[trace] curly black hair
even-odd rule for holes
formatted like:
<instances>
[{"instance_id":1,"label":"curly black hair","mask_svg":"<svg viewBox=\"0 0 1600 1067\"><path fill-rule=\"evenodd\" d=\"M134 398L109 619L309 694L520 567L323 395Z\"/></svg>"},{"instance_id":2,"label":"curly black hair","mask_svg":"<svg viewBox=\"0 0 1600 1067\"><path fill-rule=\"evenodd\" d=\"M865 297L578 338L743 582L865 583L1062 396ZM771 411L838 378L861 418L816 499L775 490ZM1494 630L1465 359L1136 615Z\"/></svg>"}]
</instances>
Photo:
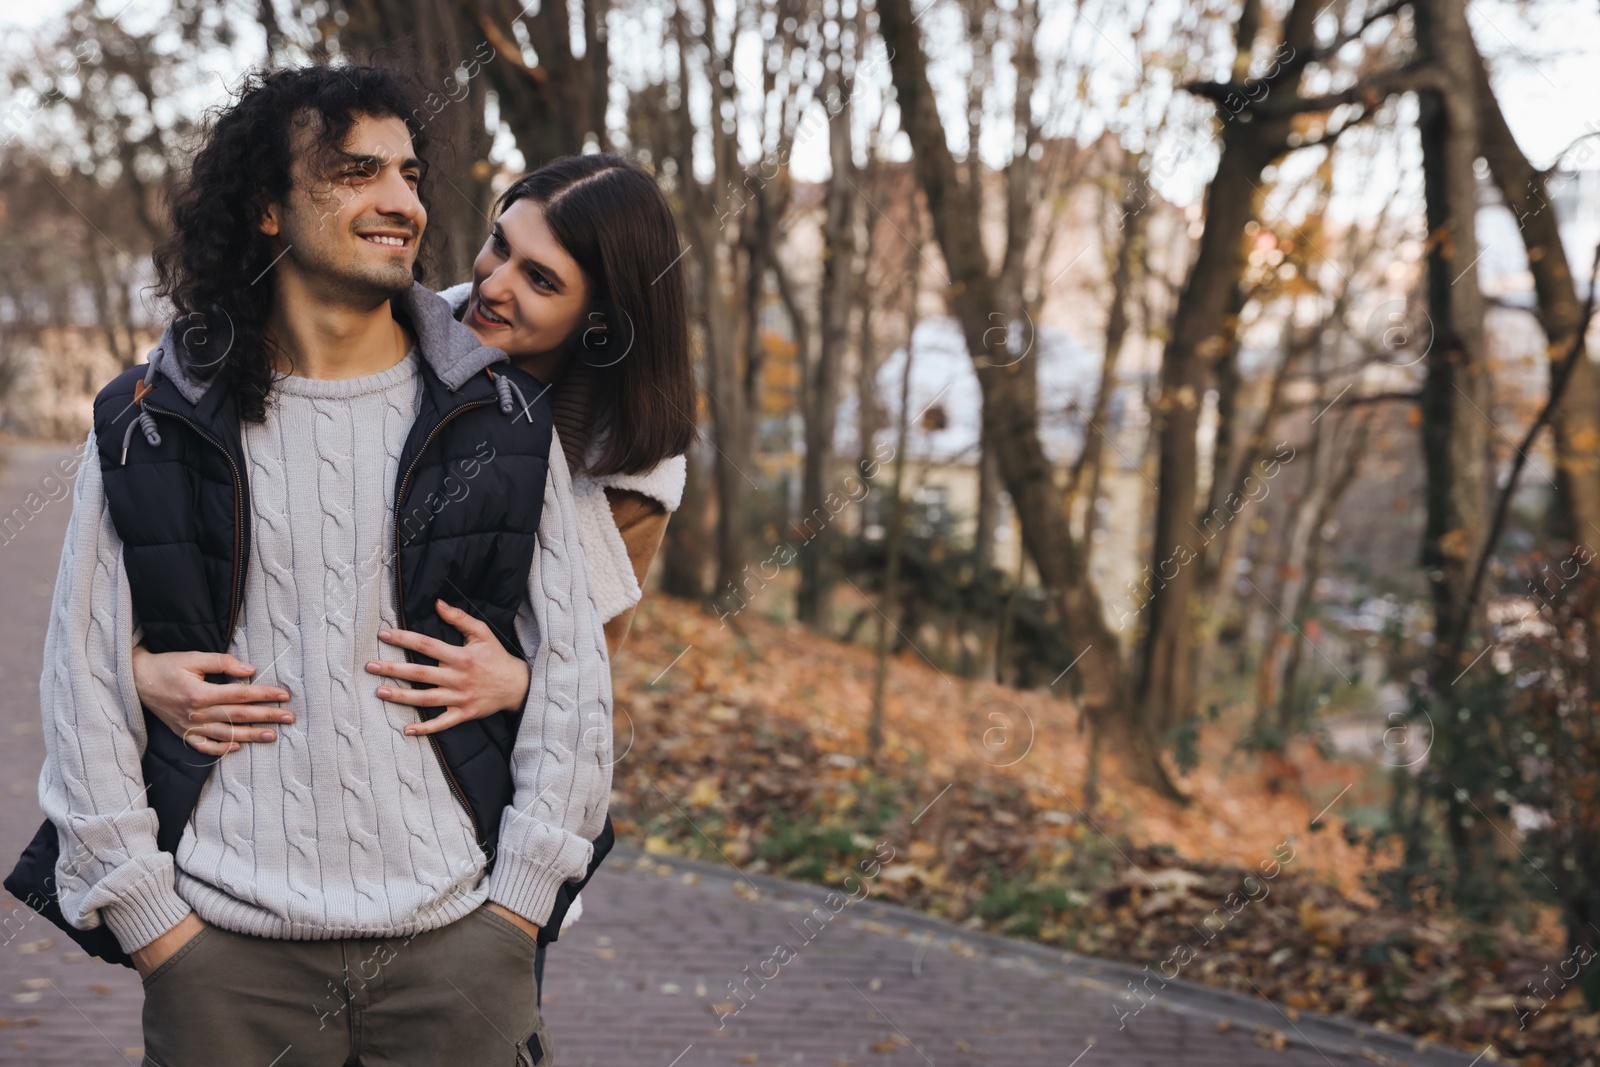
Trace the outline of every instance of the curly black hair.
<instances>
[{"instance_id":1,"label":"curly black hair","mask_svg":"<svg viewBox=\"0 0 1600 1067\"><path fill-rule=\"evenodd\" d=\"M242 82L232 103L212 111L207 131L186 178L173 190L169 202L173 231L154 253L158 295L172 304L175 324L186 342L178 349L190 374L203 381L222 374L242 419L263 420L273 378L271 343L266 330L274 293L272 240L258 229L267 205L283 201L292 187L293 130L309 127L319 151L331 153L342 148L358 116L396 117L406 121L417 157L426 158L425 124L415 120L423 98L414 76L379 67L351 65L250 72ZM420 255L412 272L417 281L424 279ZM429 203L424 183L418 192L425 209Z\"/></svg>"}]
</instances>

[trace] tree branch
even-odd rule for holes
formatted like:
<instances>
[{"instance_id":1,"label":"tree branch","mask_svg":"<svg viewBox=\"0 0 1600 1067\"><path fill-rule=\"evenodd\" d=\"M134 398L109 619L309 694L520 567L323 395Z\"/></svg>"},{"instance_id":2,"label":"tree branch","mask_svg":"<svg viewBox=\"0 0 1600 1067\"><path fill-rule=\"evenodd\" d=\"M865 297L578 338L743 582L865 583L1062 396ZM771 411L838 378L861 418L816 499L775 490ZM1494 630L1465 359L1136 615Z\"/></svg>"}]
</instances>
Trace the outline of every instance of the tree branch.
<instances>
[{"instance_id":1,"label":"tree branch","mask_svg":"<svg viewBox=\"0 0 1600 1067\"><path fill-rule=\"evenodd\" d=\"M1333 56L1348 44L1360 38L1371 26L1385 18L1395 15L1403 8L1409 5L1412 0L1395 0L1367 15L1355 29L1339 36L1327 45L1315 50L1312 54L1312 61L1320 63Z\"/></svg>"},{"instance_id":2,"label":"tree branch","mask_svg":"<svg viewBox=\"0 0 1600 1067\"><path fill-rule=\"evenodd\" d=\"M1400 92L1428 89L1445 90L1448 86L1440 71L1428 64L1416 64L1379 72L1339 92L1313 97L1265 93L1259 101L1251 103L1249 95L1269 86L1262 81L1240 83L1205 81L1189 83L1182 87L1191 94L1211 100L1220 107L1227 107L1230 99L1243 102L1235 115L1244 112L1263 119L1282 118L1300 114L1329 111L1341 106L1358 103L1371 111L1390 96Z\"/></svg>"},{"instance_id":3,"label":"tree branch","mask_svg":"<svg viewBox=\"0 0 1600 1067\"><path fill-rule=\"evenodd\" d=\"M459 5L474 19L495 51L528 77L536 85L542 88L548 84L548 74L542 67L530 67L523 58L520 46L500 28L491 16L484 12L471 0L458 0Z\"/></svg>"},{"instance_id":4,"label":"tree branch","mask_svg":"<svg viewBox=\"0 0 1600 1067\"><path fill-rule=\"evenodd\" d=\"M1578 327L1567 354L1554 369L1548 398L1517 449L1507 481L1499 496L1492 523L1477 560L1467 590L1460 624L1453 637L1448 662L1455 663L1460 657L1480 588L1491 554L1505 523L1518 478L1527 460L1527 453L1559 404L1574 369L1580 360L1586 359L1586 335L1595 309L1596 283L1600 281L1600 245L1596 245L1591 271L1591 281Z\"/></svg>"}]
</instances>

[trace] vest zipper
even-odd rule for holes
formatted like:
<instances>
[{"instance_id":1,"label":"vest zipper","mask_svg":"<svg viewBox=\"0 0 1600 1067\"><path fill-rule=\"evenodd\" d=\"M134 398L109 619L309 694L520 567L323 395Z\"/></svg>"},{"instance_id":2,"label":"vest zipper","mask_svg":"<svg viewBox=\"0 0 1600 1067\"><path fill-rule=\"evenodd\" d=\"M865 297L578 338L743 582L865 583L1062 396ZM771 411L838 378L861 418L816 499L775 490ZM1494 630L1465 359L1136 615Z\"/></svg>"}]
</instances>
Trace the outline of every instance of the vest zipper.
<instances>
[{"instance_id":1,"label":"vest zipper","mask_svg":"<svg viewBox=\"0 0 1600 1067\"><path fill-rule=\"evenodd\" d=\"M220 440L188 418L167 410L145 403L144 408L157 414L176 419L185 424L220 451L228 463L233 476L235 501L235 541L233 558L230 606L226 630L223 635L224 647L218 651L225 653L231 642L242 597L243 555L242 537L243 523L243 480L239 469L232 456Z\"/></svg>"},{"instance_id":2,"label":"vest zipper","mask_svg":"<svg viewBox=\"0 0 1600 1067\"><path fill-rule=\"evenodd\" d=\"M230 643L239 609L242 547L242 476L232 456L218 439L188 418L146 403L146 409L184 423L223 454L229 465L234 481L236 521L229 619L224 641ZM443 427L458 416L470 410L490 405L489 400L463 405L453 410L432 429L402 478L394 507L394 561L397 611L399 628L407 629L400 558L400 510L411 476L420 460ZM465 810L481 843L483 835L476 813L445 758L435 734L427 734L428 738L453 794Z\"/></svg>"},{"instance_id":3,"label":"vest zipper","mask_svg":"<svg viewBox=\"0 0 1600 1067\"><path fill-rule=\"evenodd\" d=\"M394 503L394 554L393 561L398 625L399 629L407 629L403 584L403 569L400 564L401 534L400 514L411 477L424 454L444 426L458 416L470 410L491 405L489 400L461 405L445 416L429 433L402 477ZM481 847L483 840L483 832L475 811L458 782L443 753L435 734L426 734L455 797L467 813ZM412 653L407 651L407 659L412 660Z\"/></svg>"}]
</instances>

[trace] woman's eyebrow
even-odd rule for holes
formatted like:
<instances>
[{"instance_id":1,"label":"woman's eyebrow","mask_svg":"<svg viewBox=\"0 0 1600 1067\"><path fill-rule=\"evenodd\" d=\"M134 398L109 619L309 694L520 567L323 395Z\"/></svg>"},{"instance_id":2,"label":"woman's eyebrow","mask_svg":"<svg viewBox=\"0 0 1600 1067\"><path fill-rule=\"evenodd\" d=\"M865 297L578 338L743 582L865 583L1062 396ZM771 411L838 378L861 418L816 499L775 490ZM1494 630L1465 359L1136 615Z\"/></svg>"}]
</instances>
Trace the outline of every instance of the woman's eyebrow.
<instances>
[{"instance_id":1,"label":"woman's eyebrow","mask_svg":"<svg viewBox=\"0 0 1600 1067\"><path fill-rule=\"evenodd\" d=\"M565 282L558 272L541 262L517 252L523 258L525 266L530 267L538 271L551 281L556 289L561 290L566 288ZM496 237L509 249L517 251L506 236L501 223L497 221L492 224L492 235Z\"/></svg>"},{"instance_id":2,"label":"woman's eyebrow","mask_svg":"<svg viewBox=\"0 0 1600 1067\"><path fill-rule=\"evenodd\" d=\"M536 260L526 259L527 264L540 272L553 284L556 289L560 290L565 288L565 284L561 277L555 270Z\"/></svg>"}]
</instances>

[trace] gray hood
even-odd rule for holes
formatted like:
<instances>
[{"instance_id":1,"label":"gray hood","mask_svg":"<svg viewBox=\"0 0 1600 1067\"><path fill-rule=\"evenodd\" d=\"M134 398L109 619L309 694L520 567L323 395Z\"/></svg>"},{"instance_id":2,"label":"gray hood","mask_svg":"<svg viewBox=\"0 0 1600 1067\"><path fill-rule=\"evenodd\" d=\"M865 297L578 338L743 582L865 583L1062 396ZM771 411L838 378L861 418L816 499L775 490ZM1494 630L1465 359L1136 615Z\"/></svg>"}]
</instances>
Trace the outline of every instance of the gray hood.
<instances>
[{"instance_id":1,"label":"gray hood","mask_svg":"<svg viewBox=\"0 0 1600 1067\"><path fill-rule=\"evenodd\" d=\"M503 350L482 344L471 330L456 320L450 302L420 283L414 283L410 290L394 298L395 307L410 324L416 336L421 356L447 388L454 391L486 367L508 359ZM151 367L168 378L191 404L197 404L217 379L199 380L191 376L181 354L185 346L184 338L198 329L180 322L170 325L149 357Z\"/></svg>"}]
</instances>

